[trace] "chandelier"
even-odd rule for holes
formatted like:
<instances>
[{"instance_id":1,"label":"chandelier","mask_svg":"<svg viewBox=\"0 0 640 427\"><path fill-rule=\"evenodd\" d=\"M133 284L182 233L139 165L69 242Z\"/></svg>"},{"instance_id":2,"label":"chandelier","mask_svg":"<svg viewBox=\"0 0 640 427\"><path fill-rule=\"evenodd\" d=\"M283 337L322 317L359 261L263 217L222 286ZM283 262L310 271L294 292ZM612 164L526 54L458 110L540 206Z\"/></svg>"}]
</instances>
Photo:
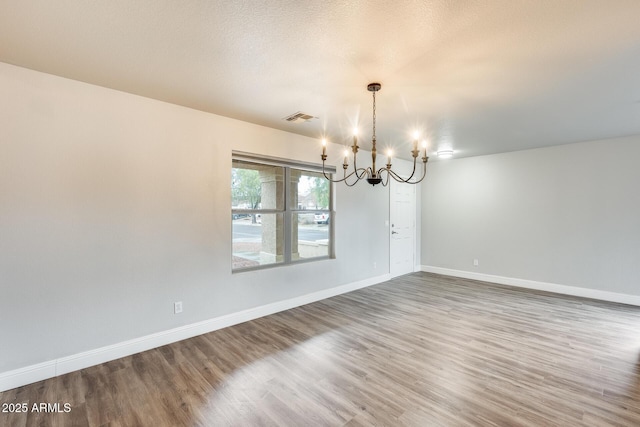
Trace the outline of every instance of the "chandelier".
<instances>
[{"instance_id":1,"label":"chandelier","mask_svg":"<svg viewBox=\"0 0 640 427\"><path fill-rule=\"evenodd\" d=\"M372 92L373 100L373 121L372 148L371 152L372 160L371 166L364 168L358 168L356 158L359 147L357 141L357 131L354 132L353 143L351 147L353 154L353 170L349 173L347 172L349 167L348 158L348 150L345 151L343 166L344 174L342 179L331 179L325 171L325 162L327 158L326 150L327 140L322 140L322 164L323 174L326 179L332 182L342 182L351 187L361 180L365 178L368 183L375 186L380 183L384 186L388 185L390 176L396 181L401 183L416 184L422 181L426 174L426 164L428 160L426 149L426 141L423 142L424 153L421 159L423 165L420 179L416 177L416 167L419 154L418 143L418 134L414 135L413 148L411 152L413 159L413 169L410 176L406 180L393 170L391 162L392 154L391 150L387 150L387 162L385 166L376 170L376 158L377 154L376 141L376 94L381 88L381 83L370 83L367 87L368 91Z\"/></svg>"}]
</instances>

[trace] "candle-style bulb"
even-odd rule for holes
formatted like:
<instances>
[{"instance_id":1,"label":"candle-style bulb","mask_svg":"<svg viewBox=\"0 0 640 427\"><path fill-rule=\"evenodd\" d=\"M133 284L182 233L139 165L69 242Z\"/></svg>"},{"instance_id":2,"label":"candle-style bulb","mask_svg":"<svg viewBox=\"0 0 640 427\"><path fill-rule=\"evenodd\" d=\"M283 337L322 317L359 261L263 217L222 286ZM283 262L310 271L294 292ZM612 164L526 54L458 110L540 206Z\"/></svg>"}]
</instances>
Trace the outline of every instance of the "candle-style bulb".
<instances>
[{"instance_id":1,"label":"candle-style bulb","mask_svg":"<svg viewBox=\"0 0 640 427\"><path fill-rule=\"evenodd\" d=\"M422 159L425 164L428 158L427 153L427 141L425 140L422 141L422 146L424 150L424 154Z\"/></svg>"}]
</instances>

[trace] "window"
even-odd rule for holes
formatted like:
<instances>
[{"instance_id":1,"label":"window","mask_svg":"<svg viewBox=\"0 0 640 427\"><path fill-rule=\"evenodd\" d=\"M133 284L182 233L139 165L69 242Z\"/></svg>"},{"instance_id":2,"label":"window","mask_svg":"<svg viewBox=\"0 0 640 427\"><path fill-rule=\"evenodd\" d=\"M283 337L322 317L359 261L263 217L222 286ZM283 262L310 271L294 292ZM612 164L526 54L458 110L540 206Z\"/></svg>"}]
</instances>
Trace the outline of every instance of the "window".
<instances>
[{"instance_id":1,"label":"window","mask_svg":"<svg viewBox=\"0 0 640 427\"><path fill-rule=\"evenodd\" d=\"M332 203L332 186L315 165L307 165L278 159L264 158L248 154L234 153L232 163L232 210L231 214L232 228L232 267L234 271L252 269L275 265L287 264L308 260L328 258L333 256L332 235L333 226Z\"/></svg>"}]
</instances>

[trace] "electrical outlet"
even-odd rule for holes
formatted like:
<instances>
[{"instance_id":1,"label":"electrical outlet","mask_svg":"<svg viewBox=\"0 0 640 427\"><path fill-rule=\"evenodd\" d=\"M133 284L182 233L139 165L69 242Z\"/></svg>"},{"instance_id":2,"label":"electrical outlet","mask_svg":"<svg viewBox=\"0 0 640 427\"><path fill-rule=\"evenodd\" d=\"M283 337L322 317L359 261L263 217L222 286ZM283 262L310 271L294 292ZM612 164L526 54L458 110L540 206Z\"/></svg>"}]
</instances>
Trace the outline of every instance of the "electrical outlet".
<instances>
[{"instance_id":1,"label":"electrical outlet","mask_svg":"<svg viewBox=\"0 0 640 427\"><path fill-rule=\"evenodd\" d=\"M183 310L183 306L181 301L174 303L174 314L178 314L182 312Z\"/></svg>"},{"instance_id":2,"label":"electrical outlet","mask_svg":"<svg viewBox=\"0 0 640 427\"><path fill-rule=\"evenodd\" d=\"M473 261L473 265L476 266L480 265L479 264L479 260L478 259L474 259Z\"/></svg>"},{"instance_id":3,"label":"electrical outlet","mask_svg":"<svg viewBox=\"0 0 640 427\"><path fill-rule=\"evenodd\" d=\"M373 269L377 269L377 262L373 262Z\"/></svg>"}]
</instances>

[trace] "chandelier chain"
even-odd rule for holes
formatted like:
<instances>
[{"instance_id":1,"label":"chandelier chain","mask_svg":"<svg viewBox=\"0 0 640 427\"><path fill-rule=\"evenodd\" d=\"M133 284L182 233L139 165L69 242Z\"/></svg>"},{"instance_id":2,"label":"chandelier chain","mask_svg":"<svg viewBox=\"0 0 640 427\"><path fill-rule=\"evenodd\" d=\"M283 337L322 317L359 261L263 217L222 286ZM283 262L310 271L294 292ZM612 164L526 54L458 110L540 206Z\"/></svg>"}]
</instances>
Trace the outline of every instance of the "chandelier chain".
<instances>
[{"instance_id":1,"label":"chandelier chain","mask_svg":"<svg viewBox=\"0 0 640 427\"><path fill-rule=\"evenodd\" d=\"M376 138L376 91L372 92L373 96L373 132L372 139L375 144Z\"/></svg>"}]
</instances>

